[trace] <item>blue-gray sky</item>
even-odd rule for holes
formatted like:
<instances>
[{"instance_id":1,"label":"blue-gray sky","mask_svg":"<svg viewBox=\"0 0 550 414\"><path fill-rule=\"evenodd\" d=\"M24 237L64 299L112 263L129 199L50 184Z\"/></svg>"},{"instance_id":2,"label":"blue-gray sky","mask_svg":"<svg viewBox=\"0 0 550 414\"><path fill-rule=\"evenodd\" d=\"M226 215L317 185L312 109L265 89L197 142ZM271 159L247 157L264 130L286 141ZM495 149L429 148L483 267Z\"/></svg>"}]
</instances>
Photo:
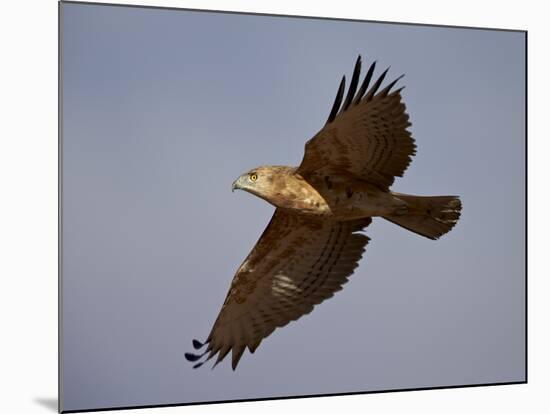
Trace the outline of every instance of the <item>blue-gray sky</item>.
<instances>
[{"instance_id":1,"label":"blue-gray sky","mask_svg":"<svg viewBox=\"0 0 550 414\"><path fill-rule=\"evenodd\" d=\"M63 409L174 403L524 380L524 92L524 37L523 33L103 6L64 4L62 26L63 124L63 339ZM403 93L419 150L405 176L395 181L394 191L430 195L459 194L464 202L463 216L454 230L434 243L377 218L366 232L372 240L358 269L343 290L302 319L274 332L252 356L247 351L235 373L226 361L212 371L207 367L194 371L182 355L191 349L191 338L205 338L218 312L234 272L268 223L274 207L248 194L230 192L231 181L243 172L259 164L299 164L305 142L324 124L342 74L350 75L358 53L366 64L377 59L380 68L391 65L390 78L405 73Z\"/></svg>"}]
</instances>

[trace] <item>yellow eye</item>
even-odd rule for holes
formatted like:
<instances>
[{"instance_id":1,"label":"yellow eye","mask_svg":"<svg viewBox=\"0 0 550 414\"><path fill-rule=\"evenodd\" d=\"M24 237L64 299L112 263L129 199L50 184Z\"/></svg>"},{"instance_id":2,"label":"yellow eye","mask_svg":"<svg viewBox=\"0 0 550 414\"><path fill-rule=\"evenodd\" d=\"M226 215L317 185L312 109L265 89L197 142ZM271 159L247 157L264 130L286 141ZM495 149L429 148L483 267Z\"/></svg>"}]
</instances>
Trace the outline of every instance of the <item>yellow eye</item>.
<instances>
[{"instance_id":1,"label":"yellow eye","mask_svg":"<svg viewBox=\"0 0 550 414\"><path fill-rule=\"evenodd\" d=\"M257 179L258 178L256 173L254 173L250 174L250 177L249 177L251 181L255 182Z\"/></svg>"}]
</instances>

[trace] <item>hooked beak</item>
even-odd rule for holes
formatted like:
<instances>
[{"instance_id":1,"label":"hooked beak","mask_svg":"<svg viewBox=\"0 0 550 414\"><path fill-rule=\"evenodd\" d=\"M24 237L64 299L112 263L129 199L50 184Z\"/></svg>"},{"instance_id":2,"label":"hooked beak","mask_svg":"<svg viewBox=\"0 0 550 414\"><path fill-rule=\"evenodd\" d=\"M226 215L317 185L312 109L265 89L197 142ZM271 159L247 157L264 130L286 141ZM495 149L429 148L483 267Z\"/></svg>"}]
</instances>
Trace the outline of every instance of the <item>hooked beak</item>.
<instances>
[{"instance_id":1,"label":"hooked beak","mask_svg":"<svg viewBox=\"0 0 550 414\"><path fill-rule=\"evenodd\" d=\"M241 186L239 185L240 177L238 178L232 183L232 187L231 188L233 193L236 189L241 189Z\"/></svg>"}]
</instances>

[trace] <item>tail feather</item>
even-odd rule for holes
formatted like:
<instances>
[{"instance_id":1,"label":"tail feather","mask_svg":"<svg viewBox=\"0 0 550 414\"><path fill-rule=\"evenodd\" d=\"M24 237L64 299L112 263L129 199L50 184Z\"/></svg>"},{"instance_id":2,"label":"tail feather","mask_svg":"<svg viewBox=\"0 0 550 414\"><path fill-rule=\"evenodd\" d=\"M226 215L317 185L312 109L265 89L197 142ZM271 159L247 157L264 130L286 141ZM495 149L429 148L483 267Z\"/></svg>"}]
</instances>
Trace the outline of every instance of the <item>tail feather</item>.
<instances>
[{"instance_id":1,"label":"tail feather","mask_svg":"<svg viewBox=\"0 0 550 414\"><path fill-rule=\"evenodd\" d=\"M418 196L396 193L392 194L406 203L407 207L406 213L384 216L385 219L413 232L422 236L435 240L450 231L455 225L460 217L462 206L461 202L458 196Z\"/></svg>"}]
</instances>

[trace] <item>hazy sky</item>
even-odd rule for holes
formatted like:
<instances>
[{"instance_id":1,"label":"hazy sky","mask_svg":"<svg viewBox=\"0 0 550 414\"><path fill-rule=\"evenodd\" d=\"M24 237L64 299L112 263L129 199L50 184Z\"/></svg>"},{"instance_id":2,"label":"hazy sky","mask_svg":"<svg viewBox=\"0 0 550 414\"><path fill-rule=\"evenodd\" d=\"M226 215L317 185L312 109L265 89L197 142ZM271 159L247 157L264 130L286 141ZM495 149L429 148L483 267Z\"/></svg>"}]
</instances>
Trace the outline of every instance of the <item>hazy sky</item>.
<instances>
[{"instance_id":1,"label":"hazy sky","mask_svg":"<svg viewBox=\"0 0 550 414\"><path fill-rule=\"evenodd\" d=\"M524 92L524 34L514 32L458 29L88 5L64 4L62 28L63 179L63 406L65 410L117 406L160 404L524 380ZM459 194L464 204L463 215L456 228L437 242L425 239L378 218L366 231L372 240L358 269L343 290L302 319L274 332L252 356L246 351L235 373L226 360L213 371L207 366L195 371L182 355L191 349L191 338L205 339L221 306L233 274L268 223L274 207L244 192L230 193L231 182L244 171L261 164L299 164L305 141L324 125L342 74L350 75L359 52L365 65L377 59L380 69L390 65L389 79L405 73L403 93L419 150L404 178L396 180L394 191L430 195Z\"/></svg>"}]
</instances>

